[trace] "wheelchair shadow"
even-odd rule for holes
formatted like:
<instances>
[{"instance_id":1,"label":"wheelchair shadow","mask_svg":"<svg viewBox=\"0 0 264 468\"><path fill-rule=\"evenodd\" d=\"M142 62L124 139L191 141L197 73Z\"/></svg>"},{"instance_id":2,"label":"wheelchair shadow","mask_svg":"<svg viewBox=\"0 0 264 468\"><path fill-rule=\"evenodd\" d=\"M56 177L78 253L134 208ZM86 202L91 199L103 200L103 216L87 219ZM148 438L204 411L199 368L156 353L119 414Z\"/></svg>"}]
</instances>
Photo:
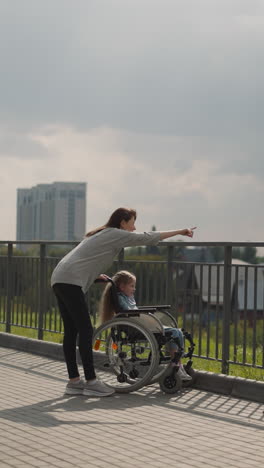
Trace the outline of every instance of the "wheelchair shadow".
<instances>
[{"instance_id":1,"label":"wheelchair shadow","mask_svg":"<svg viewBox=\"0 0 264 468\"><path fill-rule=\"evenodd\" d=\"M264 430L264 424L263 405L244 400L237 399L189 388L184 389L179 393L172 395L162 393L157 387L149 386L137 392L128 394L118 394L105 398L92 398L81 396L72 396L66 395L42 401L29 405L21 406L0 411L0 418L17 423L26 424L36 427L51 427L65 425L122 425L137 425L141 423L136 417L133 422L127 422L127 411L142 407L146 409L155 407L164 408L187 415L198 416L215 420L227 422L241 426ZM102 420L94 418L96 409L115 412L112 422L111 416ZM66 417L75 412L80 413L75 420ZM89 417L89 411L93 411L92 418ZM121 412L126 412L124 421Z\"/></svg>"}]
</instances>

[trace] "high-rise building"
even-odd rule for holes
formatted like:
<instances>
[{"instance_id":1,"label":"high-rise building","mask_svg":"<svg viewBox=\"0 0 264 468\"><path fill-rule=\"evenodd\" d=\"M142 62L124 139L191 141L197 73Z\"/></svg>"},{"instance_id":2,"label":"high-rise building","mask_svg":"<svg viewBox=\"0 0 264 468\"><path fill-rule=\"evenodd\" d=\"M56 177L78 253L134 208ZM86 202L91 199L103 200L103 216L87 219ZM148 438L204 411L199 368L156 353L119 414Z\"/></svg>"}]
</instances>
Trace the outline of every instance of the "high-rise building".
<instances>
[{"instance_id":1,"label":"high-rise building","mask_svg":"<svg viewBox=\"0 0 264 468\"><path fill-rule=\"evenodd\" d=\"M64 182L55 182L51 184L39 184L31 188L25 189L21 188L17 189L17 240L79 240L85 235L86 217L86 183Z\"/></svg>"}]
</instances>

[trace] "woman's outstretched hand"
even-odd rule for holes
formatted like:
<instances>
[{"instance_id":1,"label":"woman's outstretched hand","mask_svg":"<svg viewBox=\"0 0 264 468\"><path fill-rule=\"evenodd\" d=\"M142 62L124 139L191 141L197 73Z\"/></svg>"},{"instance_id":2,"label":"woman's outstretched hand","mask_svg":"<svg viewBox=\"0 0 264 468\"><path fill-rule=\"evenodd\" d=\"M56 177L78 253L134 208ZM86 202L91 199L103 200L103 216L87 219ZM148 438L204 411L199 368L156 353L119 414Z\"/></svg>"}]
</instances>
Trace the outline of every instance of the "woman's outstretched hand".
<instances>
[{"instance_id":1,"label":"woman's outstretched hand","mask_svg":"<svg viewBox=\"0 0 264 468\"><path fill-rule=\"evenodd\" d=\"M193 232L196 228L197 227L193 227L191 228L183 229L181 233L183 236L187 236L192 238L194 233Z\"/></svg>"}]
</instances>

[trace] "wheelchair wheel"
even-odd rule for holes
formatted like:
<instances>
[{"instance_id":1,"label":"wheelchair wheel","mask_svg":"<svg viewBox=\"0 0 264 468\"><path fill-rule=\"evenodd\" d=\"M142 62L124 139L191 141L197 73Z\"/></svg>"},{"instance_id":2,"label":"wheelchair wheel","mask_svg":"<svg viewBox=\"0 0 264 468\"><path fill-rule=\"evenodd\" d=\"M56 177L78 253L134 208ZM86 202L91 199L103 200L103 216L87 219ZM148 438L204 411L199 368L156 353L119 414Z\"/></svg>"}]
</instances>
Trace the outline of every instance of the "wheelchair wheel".
<instances>
[{"instance_id":1,"label":"wheelchair wheel","mask_svg":"<svg viewBox=\"0 0 264 468\"><path fill-rule=\"evenodd\" d=\"M103 324L95 330L93 338L93 350L94 362L96 373L101 379L119 393L128 393L139 389L148 384L157 368L159 360L159 354L157 342L153 334L148 330L134 318L116 318Z\"/></svg>"},{"instance_id":2,"label":"wheelchair wheel","mask_svg":"<svg viewBox=\"0 0 264 468\"><path fill-rule=\"evenodd\" d=\"M163 374L161 378L159 383L160 385L160 389L164 392L169 394L173 394L178 392L181 389L182 385L182 381L177 372L177 367L173 367L169 366L168 368Z\"/></svg>"}]
</instances>

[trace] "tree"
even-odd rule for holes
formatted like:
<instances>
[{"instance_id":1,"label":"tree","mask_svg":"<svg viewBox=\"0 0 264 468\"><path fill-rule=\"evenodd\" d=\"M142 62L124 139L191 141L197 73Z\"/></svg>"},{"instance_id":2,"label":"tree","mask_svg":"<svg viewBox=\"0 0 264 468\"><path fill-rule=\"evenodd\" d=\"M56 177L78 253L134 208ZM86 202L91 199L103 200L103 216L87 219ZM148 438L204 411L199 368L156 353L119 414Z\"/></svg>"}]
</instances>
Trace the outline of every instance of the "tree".
<instances>
[{"instance_id":1,"label":"tree","mask_svg":"<svg viewBox=\"0 0 264 468\"><path fill-rule=\"evenodd\" d=\"M246 262L255 264L256 262L257 264L257 260L256 256L257 252L257 248L256 247L246 246L243 250L242 259Z\"/></svg>"}]
</instances>

